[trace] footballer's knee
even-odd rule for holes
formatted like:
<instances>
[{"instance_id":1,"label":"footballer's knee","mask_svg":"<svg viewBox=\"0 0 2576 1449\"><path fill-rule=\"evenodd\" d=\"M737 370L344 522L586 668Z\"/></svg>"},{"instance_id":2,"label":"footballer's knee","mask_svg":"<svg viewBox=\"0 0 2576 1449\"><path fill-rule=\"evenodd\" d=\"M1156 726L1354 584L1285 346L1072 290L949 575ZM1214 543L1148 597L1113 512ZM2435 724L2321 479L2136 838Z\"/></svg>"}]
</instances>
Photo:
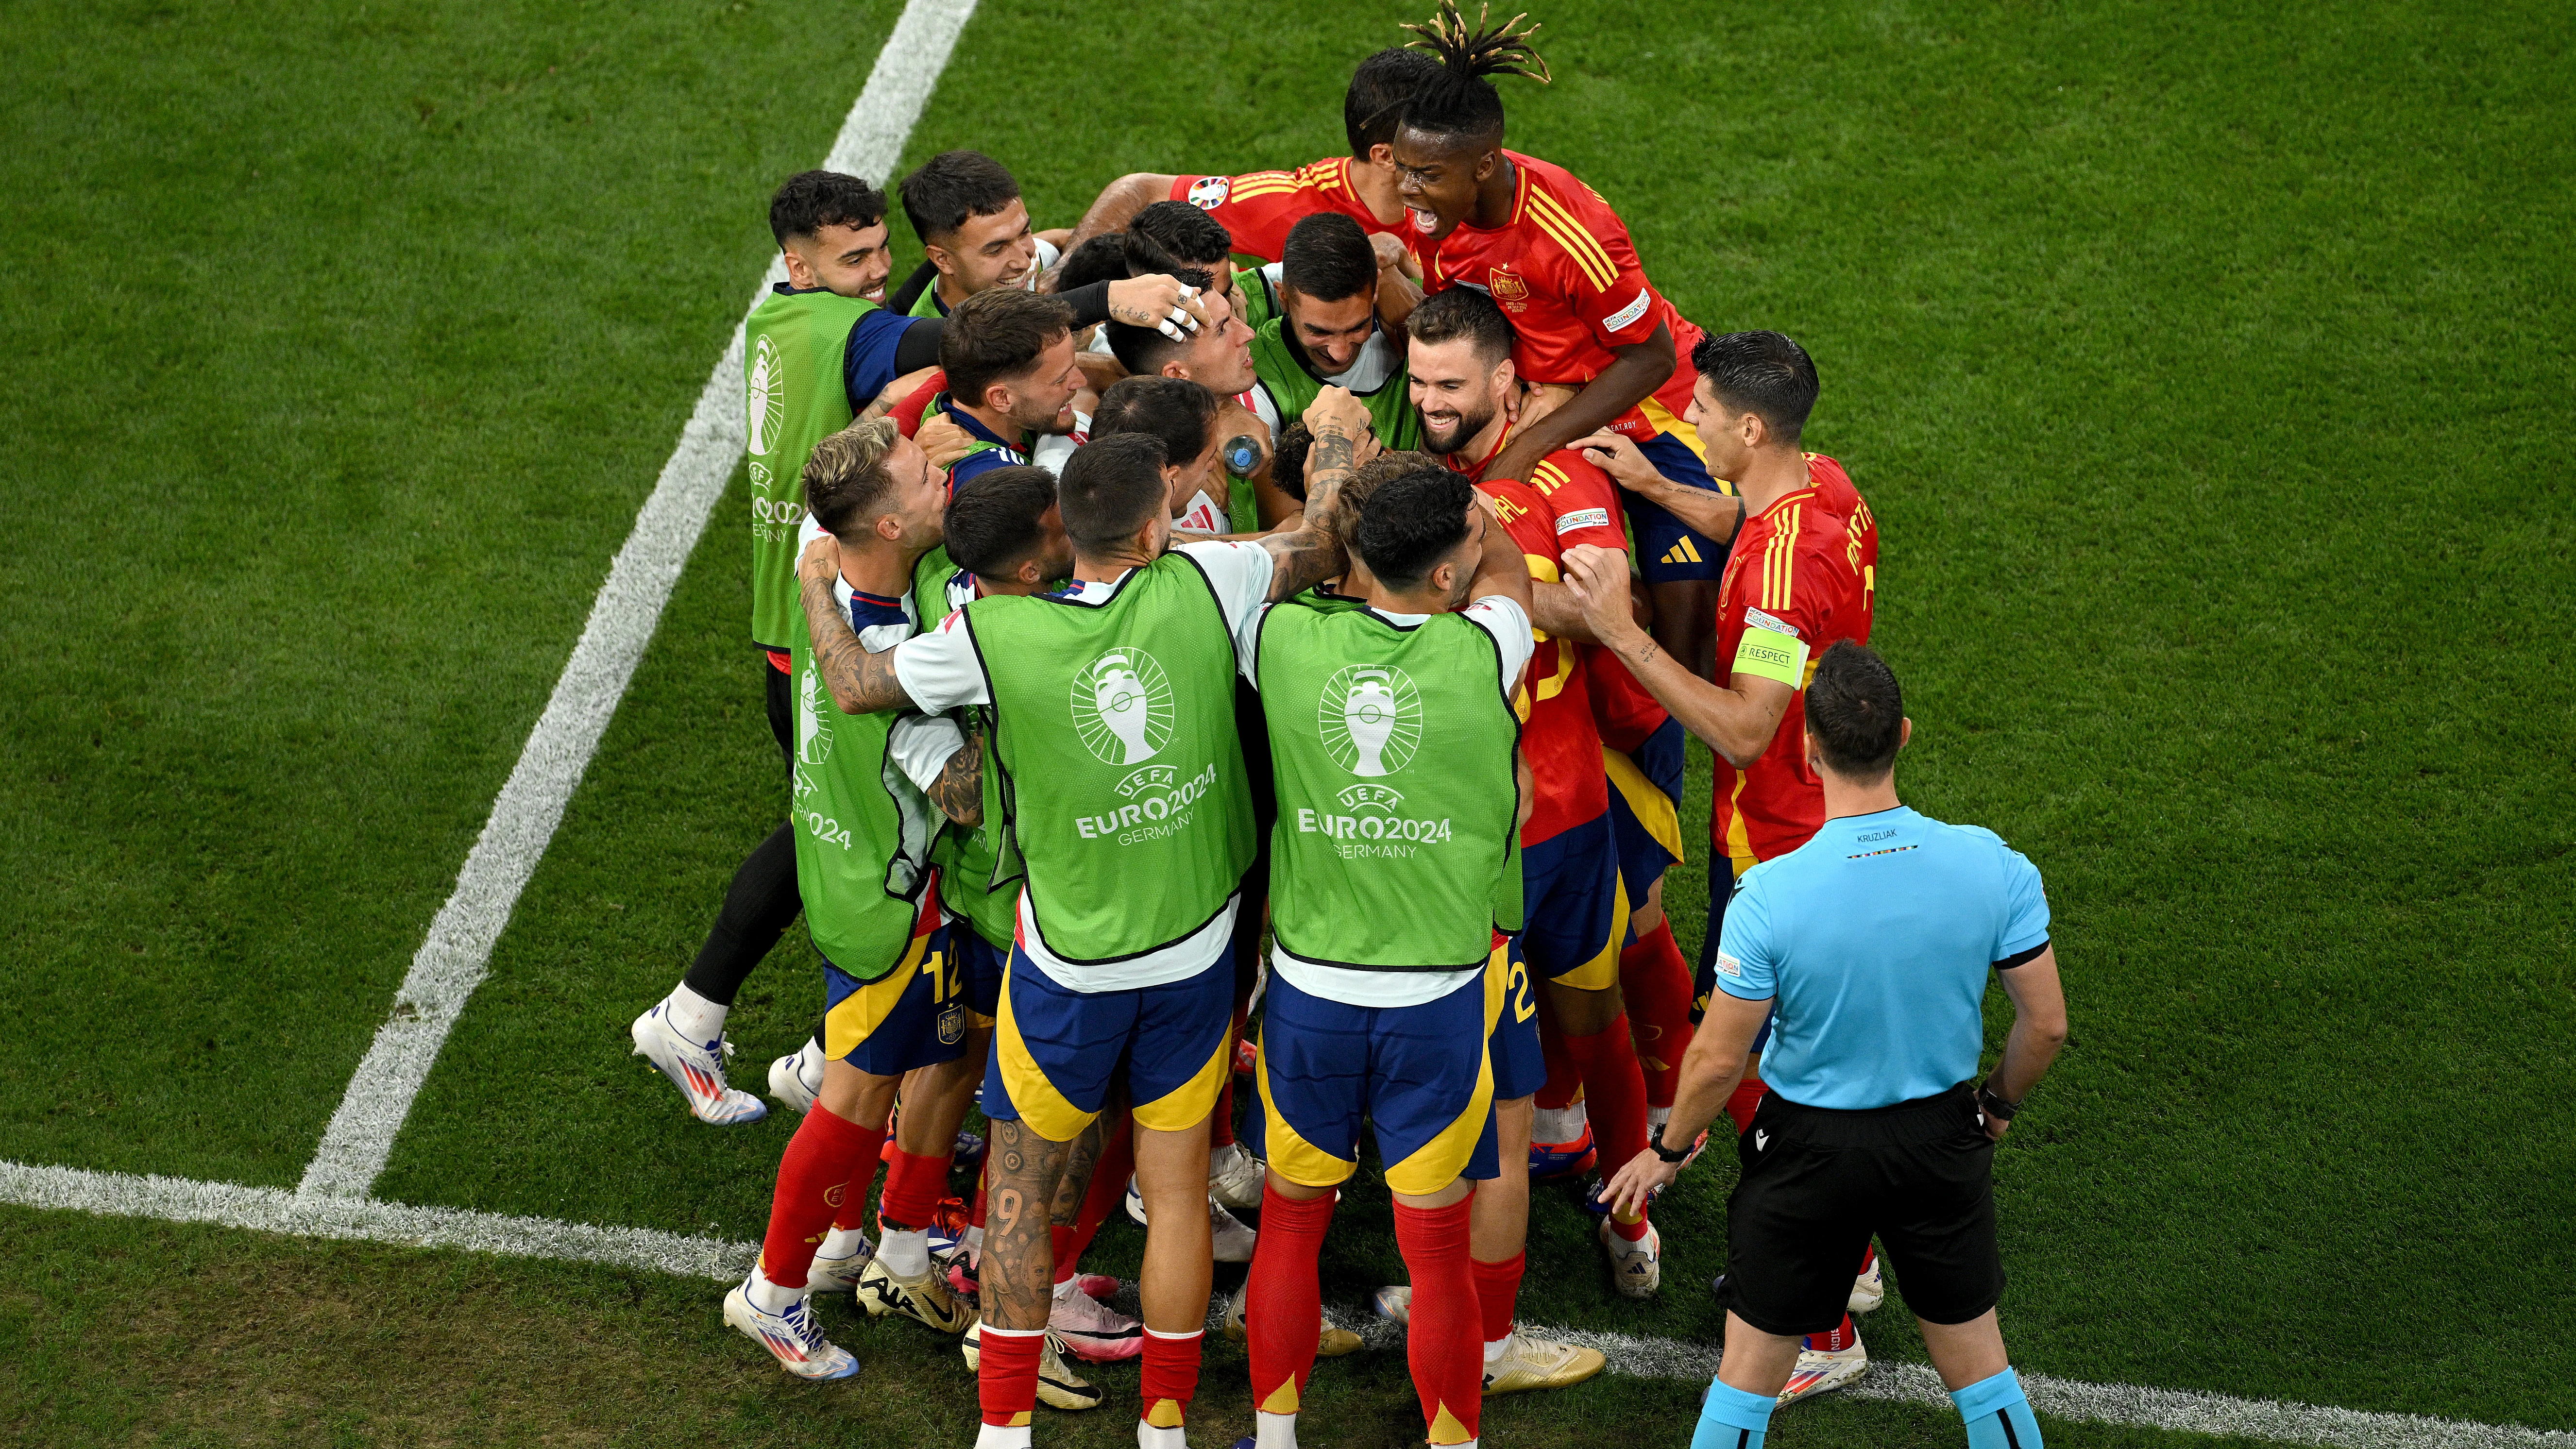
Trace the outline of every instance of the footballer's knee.
<instances>
[{"instance_id":1,"label":"footballer's knee","mask_svg":"<svg viewBox=\"0 0 2576 1449\"><path fill-rule=\"evenodd\" d=\"M1561 1029L1570 1037L1590 1037L1608 1028L1624 1009L1624 1002L1616 982L1597 990L1579 989L1553 981L1548 983L1546 993Z\"/></svg>"}]
</instances>

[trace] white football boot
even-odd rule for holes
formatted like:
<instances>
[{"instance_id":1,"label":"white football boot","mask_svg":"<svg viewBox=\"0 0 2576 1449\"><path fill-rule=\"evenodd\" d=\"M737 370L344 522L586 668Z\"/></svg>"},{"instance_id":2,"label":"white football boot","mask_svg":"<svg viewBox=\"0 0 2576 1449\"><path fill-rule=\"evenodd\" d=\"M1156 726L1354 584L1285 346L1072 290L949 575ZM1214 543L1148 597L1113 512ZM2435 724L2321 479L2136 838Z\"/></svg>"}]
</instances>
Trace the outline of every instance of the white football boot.
<instances>
[{"instance_id":1,"label":"white football boot","mask_svg":"<svg viewBox=\"0 0 2576 1449\"><path fill-rule=\"evenodd\" d=\"M1209 1200L1213 1260L1222 1263L1250 1263L1257 1241L1257 1231L1240 1221L1212 1194ZM1144 1201L1135 1180L1131 1177L1125 1197L1125 1210L1130 1219L1141 1226L1149 1226Z\"/></svg>"},{"instance_id":2,"label":"white football boot","mask_svg":"<svg viewBox=\"0 0 2576 1449\"><path fill-rule=\"evenodd\" d=\"M1060 1338L1050 1329L1041 1350L1037 1395L1040 1401L1060 1410L1074 1412L1096 1407L1105 1397L1102 1391L1070 1368L1063 1359L1067 1349ZM961 1343L961 1352L971 1374L979 1369L981 1325L980 1320L969 1326Z\"/></svg>"},{"instance_id":3,"label":"white football boot","mask_svg":"<svg viewBox=\"0 0 2576 1449\"><path fill-rule=\"evenodd\" d=\"M873 1244L853 1231L848 1234L850 1242L846 1252L835 1254L827 1250L843 1246L831 1239L842 1237L842 1230L835 1229L813 1261L808 1273L808 1293L841 1295L854 1293L858 1282L868 1264L873 1260Z\"/></svg>"},{"instance_id":4,"label":"white football boot","mask_svg":"<svg viewBox=\"0 0 2576 1449\"><path fill-rule=\"evenodd\" d=\"M1377 1314L1401 1326L1409 1326L1409 1310L1412 1289L1407 1285L1395 1285L1380 1288L1373 1294L1372 1305Z\"/></svg>"},{"instance_id":5,"label":"white football boot","mask_svg":"<svg viewBox=\"0 0 2576 1449\"><path fill-rule=\"evenodd\" d=\"M1611 1218L1603 1217L1596 1230L1610 1263L1614 1287L1621 1295L1634 1299L1650 1298L1658 1291L1660 1283L1660 1239L1657 1229L1649 1221L1645 1235L1632 1243L1614 1234Z\"/></svg>"},{"instance_id":6,"label":"white football boot","mask_svg":"<svg viewBox=\"0 0 2576 1449\"><path fill-rule=\"evenodd\" d=\"M724 1059L733 1053L733 1043L721 1036L705 1044L687 1039L669 1023L667 1002L658 1002L632 1023L633 1055L642 1056L681 1090L693 1117L713 1125L739 1125L762 1120L768 1110L755 1095L727 1086Z\"/></svg>"},{"instance_id":7,"label":"white football boot","mask_svg":"<svg viewBox=\"0 0 2576 1449\"><path fill-rule=\"evenodd\" d=\"M1483 1394L1487 1398L1516 1392L1566 1387L1601 1374L1607 1363L1599 1350L1543 1339L1515 1330L1500 1358L1486 1358L1483 1373Z\"/></svg>"},{"instance_id":8,"label":"white football boot","mask_svg":"<svg viewBox=\"0 0 2576 1449\"><path fill-rule=\"evenodd\" d=\"M1266 1173L1265 1164L1237 1142L1213 1149L1210 1166L1210 1196L1222 1207L1235 1212L1258 1210L1261 1205Z\"/></svg>"},{"instance_id":9,"label":"white football boot","mask_svg":"<svg viewBox=\"0 0 2576 1449\"><path fill-rule=\"evenodd\" d=\"M1856 1335L1851 1347L1836 1352L1802 1348L1793 1371L1778 1398L1778 1404L1783 1407L1801 1400L1846 1387L1868 1370L1867 1350Z\"/></svg>"},{"instance_id":10,"label":"white football boot","mask_svg":"<svg viewBox=\"0 0 2576 1449\"><path fill-rule=\"evenodd\" d=\"M820 1090L824 1072L824 1058L810 1036L798 1052L775 1059L769 1068L768 1083L770 1096L795 1113L803 1115L809 1112Z\"/></svg>"},{"instance_id":11,"label":"white football boot","mask_svg":"<svg viewBox=\"0 0 2576 1449\"><path fill-rule=\"evenodd\" d=\"M854 1289L857 1300L870 1317L905 1316L944 1334L960 1333L978 1320L975 1307L963 1301L948 1282L943 1266L935 1263L917 1277L897 1277L887 1268L882 1257L872 1257L860 1271Z\"/></svg>"},{"instance_id":12,"label":"white football boot","mask_svg":"<svg viewBox=\"0 0 2576 1449\"><path fill-rule=\"evenodd\" d=\"M768 1313L752 1303L743 1286L737 1285L723 1300L724 1321L771 1352L788 1374L812 1381L853 1377L860 1367L855 1357L825 1339L807 1300L800 1298L783 1313Z\"/></svg>"},{"instance_id":13,"label":"white football boot","mask_svg":"<svg viewBox=\"0 0 2576 1449\"><path fill-rule=\"evenodd\" d=\"M1884 1303L1885 1287L1880 1258L1874 1255L1868 1269L1857 1276L1847 1299L1847 1313L1864 1314L1873 1311Z\"/></svg>"},{"instance_id":14,"label":"white football boot","mask_svg":"<svg viewBox=\"0 0 2576 1449\"><path fill-rule=\"evenodd\" d=\"M1082 1289L1082 1278L1078 1276L1055 1286L1047 1327L1076 1357L1093 1362L1116 1362L1140 1357L1145 1343L1141 1322L1126 1316Z\"/></svg>"}]
</instances>

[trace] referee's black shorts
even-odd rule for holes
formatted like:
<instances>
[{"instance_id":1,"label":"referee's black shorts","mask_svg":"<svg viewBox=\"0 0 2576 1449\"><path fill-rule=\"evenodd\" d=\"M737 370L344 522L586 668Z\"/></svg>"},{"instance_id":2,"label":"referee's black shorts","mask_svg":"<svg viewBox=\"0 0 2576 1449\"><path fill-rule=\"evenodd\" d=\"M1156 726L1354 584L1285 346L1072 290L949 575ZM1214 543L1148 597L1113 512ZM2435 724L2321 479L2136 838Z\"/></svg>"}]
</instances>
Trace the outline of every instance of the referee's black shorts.
<instances>
[{"instance_id":1,"label":"referee's black shorts","mask_svg":"<svg viewBox=\"0 0 2576 1449\"><path fill-rule=\"evenodd\" d=\"M1943 1093L1878 1109L1842 1111L1805 1107L1768 1092L1738 1144L1741 1178L1730 1199L1726 1306L1756 1329L1783 1336L1827 1332L1837 1327L1870 1239L1882 1243L1912 1313L1929 1323L1952 1324L1973 1320L1996 1306L2003 1284L1991 1183L1993 1143L1984 1133L1972 1088L1964 1084Z\"/></svg>"}]
</instances>

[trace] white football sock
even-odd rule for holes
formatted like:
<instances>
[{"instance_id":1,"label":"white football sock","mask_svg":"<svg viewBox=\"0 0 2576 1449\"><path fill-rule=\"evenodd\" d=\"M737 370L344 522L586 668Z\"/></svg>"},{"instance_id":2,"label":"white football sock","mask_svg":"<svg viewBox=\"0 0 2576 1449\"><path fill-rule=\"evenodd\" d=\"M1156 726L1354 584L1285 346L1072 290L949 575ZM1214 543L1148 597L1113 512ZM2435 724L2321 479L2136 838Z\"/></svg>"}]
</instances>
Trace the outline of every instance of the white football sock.
<instances>
[{"instance_id":1,"label":"white football sock","mask_svg":"<svg viewBox=\"0 0 2576 1449\"><path fill-rule=\"evenodd\" d=\"M836 1227L831 1229L817 1253L818 1260L830 1260L845 1259L859 1254L867 1249L867 1242L860 1229Z\"/></svg>"},{"instance_id":2,"label":"white football sock","mask_svg":"<svg viewBox=\"0 0 2576 1449\"><path fill-rule=\"evenodd\" d=\"M1568 1107L1556 1109L1534 1109L1532 1140L1542 1144L1568 1143L1580 1138L1588 1124L1588 1114L1584 1102L1578 1101Z\"/></svg>"},{"instance_id":3,"label":"white football sock","mask_svg":"<svg viewBox=\"0 0 2576 1449\"><path fill-rule=\"evenodd\" d=\"M930 1267L926 1228L900 1231L886 1230L876 1252L876 1256L890 1274L902 1278L916 1278L928 1272Z\"/></svg>"},{"instance_id":4,"label":"white football sock","mask_svg":"<svg viewBox=\"0 0 2576 1449\"><path fill-rule=\"evenodd\" d=\"M1256 1411L1256 1449L1298 1449L1295 1429L1297 1414L1281 1414Z\"/></svg>"},{"instance_id":5,"label":"white football sock","mask_svg":"<svg viewBox=\"0 0 2576 1449\"><path fill-rule=\"evenodd\" d=\"M1500 1339L1488 1341L1484 1344L1484 1362L1489 1365L1500 1361L1509 1350L1514 1336L1508 1334Z\"/></svg>"},{"instance_id":6,"label":"white football sock","mask_svg":"<svg viewBox=\"0 0 2576 1449\"><path fill-rule=\"evenodd\" d=\"M758 1266L744 1284L745 1295L755 1307L772 1314L783 1314L806 1295L802 1284L792 1288L771 1282Z\"/></svg>"},{"instance_id":7,"label":"white football sock","mask_svg":"<svg viewBox=\"0 0 2576 1449\"><path fill-rule=\"evenodd\" d=\"M1647 1114L1650 1128L1650 1136L1655 1140L1661 1141L1661 1131L1672 1115L1672 1107L1650 1107Z\"/></svg>"},{"instance_id":8,"label":"white football sock","mask_svg":"<svg viewBox=\"0 0 2576 1449\"><path fill-rule=\"evenodd\" d=\"M1031 1429L1029 1425L1007 1426L980 1424L975 1449L1031 1449Z\"/></svg>"},{"instance_id":9,"label":"white football sock","mask_svg":"<svg viewBox=\"0 0 2576 1449\"><path fill-rule=\"evenodd\" d=\"M1157 1427L1140 1419L1137 1424L1137 1441L1140 1449L1187 1449L1183 1426Z\"/></svg>"},{"instance_id":10,"label":"white football sock","mask_svg":"<svg viewBox=\"0 0 2576 1449\"><path fill-rule=\"evenodd\" d=\"M683 982L674 988L665 1001L666 1018L675 1031L692 1042L702 1044L713 1042L721 1036L729 1008L701 996Z\"/></svg>"}]
</instances>

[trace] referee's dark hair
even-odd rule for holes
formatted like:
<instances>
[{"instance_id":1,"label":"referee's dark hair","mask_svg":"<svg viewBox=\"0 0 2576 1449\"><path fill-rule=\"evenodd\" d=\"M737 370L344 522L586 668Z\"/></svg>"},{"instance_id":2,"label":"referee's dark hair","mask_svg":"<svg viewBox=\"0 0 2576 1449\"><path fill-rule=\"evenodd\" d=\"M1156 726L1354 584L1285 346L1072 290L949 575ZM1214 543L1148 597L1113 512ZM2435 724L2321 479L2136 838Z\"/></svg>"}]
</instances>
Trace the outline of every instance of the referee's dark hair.
<instances>
[{"instance_id":1,"label":"referee's dark hair","mask_svg":"<svg viewBox=\"0 0 2576 1449\"><path fill-rule=\"evenodd\" d=\"M985 154L971 150L954 150L936 154L898 184L899 197L917 237L927 243L935 243L959 230L970 217L999 214L1021 195L1021 188L1005 167Z\"/></svg>"},{"instance_id":2,"label":"referee's dark hair","mask_svg":"<svg viewBox=\"0 0 2576 1449\"><path fill-rule=\"evenodd\" d=\"M1169 492L1162 475L1165 458L1162 442L1149 433L1126 433L1107 438L1095 437L1069 458L1057 490L1063 525L1076 550L1098 552L1114 548L1137 536L1156 516L1168 514Z\"/></svg>"},{"instance_id":3,"label":"referee's dark hair","mask_svg":"<svg viewBox=\"0 0 2576 1449\"><path fill-rule=\"evenodd\" d=\"M1890 774L1904 737L1904 711L1899 681L1882 657L1868 647L1847 639L1835 642L1820 659L1805 694L1805 729L1814 740L1824 764L1837 775L1856 784L1874 784Z\"/></svg>"},{"instance_id":4,"label":"referee's dark hair","mask_svg":"<svg viewBox=\"0 0 2576 1449\"><path fill-rule=\"evenodd\" d=\"M1808 353L1796 341L1776 331L1751 331L1704 336L1692 351L1691 362L1724 405L1739 412L1751 412L1761 417L1775 446L1795 446L1821 389L1817 371Z\"/></svg>"},{"instance_id":5,"label":"referee's dark hair","mask_svg":"<svg viewBox=\"0 0 2576 1449\"><path fill-rule=\"evenodd\" d=\"M944 541L951 560L969 572L989 578L1006 578L1043 545L1047 534L1041 522L1048 509L1057 506L1057 479L1046 469L1026 464L991 468L959 485L945 512Z\"/></svg>"},{"instance_id":6,"label":"referee's dark hair","mask_svg":"<svg viewBox=\"0 0 2576 1449\"><path fill-rule=\"evenodd\" d=\"M1355 219L1337 212L1320 212L1300 219L1289 231L1282 245L1282 284L1317 302L1336 302L1368 292L1375 286L1379 272L1373 247Z\"/></svg>"},{"instance_id":7,"label":"referee's dark hair","mask_svg":"<svg viewBox=\"0 0 2576 1449\"><path fill-rule=\"evenodd\" d=\"M1473 485L1461 474L1444 466L1415 468L1381 484L1369 496L1354 533L1354 546L1373 575L1389 587L1408 590L1420 586L1438 564L1470 536L1466 515L1475 498Z\"/></svg>"},{"instance_id":8,"label":"referee's dark hair","mask_svg":"<svg viewBox=\"0 0 2576 1449\"><path fill-rule=\"evenodd\" d=\"M886 198L860 177L819 169L798 173L784 181L773 195L769 216L775 240L782 246L792 238L813 236L824 226L848 225L864 229L885 219Z\"/></svg>"}]
</instances>

